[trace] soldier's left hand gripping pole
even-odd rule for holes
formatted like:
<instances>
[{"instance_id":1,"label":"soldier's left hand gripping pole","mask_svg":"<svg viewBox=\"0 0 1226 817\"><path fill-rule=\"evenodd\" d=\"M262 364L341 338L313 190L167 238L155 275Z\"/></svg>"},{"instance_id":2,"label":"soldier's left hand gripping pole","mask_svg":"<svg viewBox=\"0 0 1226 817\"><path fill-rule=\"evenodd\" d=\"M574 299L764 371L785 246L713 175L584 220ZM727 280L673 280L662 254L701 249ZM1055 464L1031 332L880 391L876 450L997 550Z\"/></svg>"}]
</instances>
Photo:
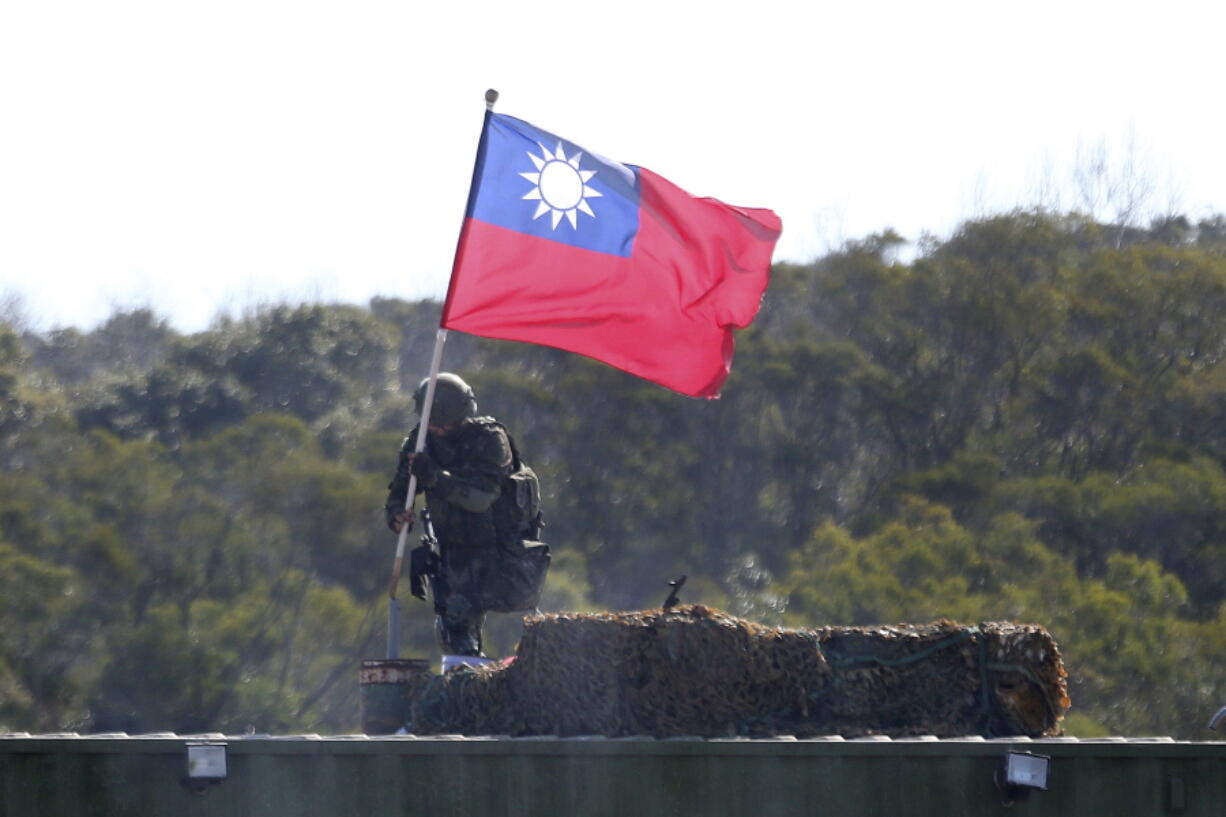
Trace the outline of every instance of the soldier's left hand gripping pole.
<instances>
[{"instance_id":1,"label":"soldier's left hand gripping pole","mask_svg":"<svg viewBox=\"0 0 1226 817\"><path fill-rule=\"evenodd\" d=\"M389 602L386 657L391 660L399 657L400 629L400 605L396 594L402 571L407 539L411 525L406 522L400 529L388 590ZM425 446L437 378L441 364L441 358L447 330L440 328L437 332L426 393L423 400L414 453L421 453ZM414 504L417 484L417 476L410 474L405 501L405 509L411 513Z\"/></svg>"}]
</instances>

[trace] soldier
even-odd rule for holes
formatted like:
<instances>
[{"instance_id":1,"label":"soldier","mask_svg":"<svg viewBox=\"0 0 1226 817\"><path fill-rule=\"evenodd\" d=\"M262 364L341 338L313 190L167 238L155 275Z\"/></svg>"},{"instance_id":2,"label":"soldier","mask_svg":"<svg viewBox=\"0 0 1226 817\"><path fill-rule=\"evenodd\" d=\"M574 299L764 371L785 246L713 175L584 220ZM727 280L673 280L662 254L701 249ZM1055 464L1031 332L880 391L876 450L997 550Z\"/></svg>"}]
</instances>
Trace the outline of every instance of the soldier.
<instances>
[{"instance_id":1,"label":"soldier","mask_svg":"<svg viewBox=\"0 0 1226 817\"><path fill-rule=\"evenodd\" d=\"M515 588L503 591L509 581L524 584L519 574L527 569L538 593L548 562L548 549L542 545L534 562L545 561L536 578L531 565L526 567L524 537L534 538L540 508L523 506L539 502L539 488L532 470L523 465L505 428L493 418L478 416L473 390L457 375L442 372L437 379L426 445L422 453L414 454L420 423L403 442L385 506L388 525L396 534L413 519L405 504L410 473L417 476L419 493L423 491L441 550L440 580L432 583L436 612L436 632L443 654L482 656L481 631L487 610L506 611L523 608L524 600L502 598L517 594ZM421 383L415 394L416 412L422 413L428 380Z\"/></svg>"}]
</instances>

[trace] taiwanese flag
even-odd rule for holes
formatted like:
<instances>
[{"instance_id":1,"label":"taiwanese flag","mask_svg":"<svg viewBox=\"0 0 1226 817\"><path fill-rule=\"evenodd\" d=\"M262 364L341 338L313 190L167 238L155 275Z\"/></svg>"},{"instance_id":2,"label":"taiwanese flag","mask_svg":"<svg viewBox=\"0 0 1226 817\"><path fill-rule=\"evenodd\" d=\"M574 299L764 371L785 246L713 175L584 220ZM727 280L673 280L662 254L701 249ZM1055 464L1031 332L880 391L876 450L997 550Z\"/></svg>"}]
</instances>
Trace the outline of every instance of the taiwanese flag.
<instances>
[{"instance_id":1,"label":"taiwanese flag","mask_svg":"<svg viewBox=\"0 0 1226 817\"><path fill-rule=\"evenodd\" d=\"M770 210L734 207L709 198L695 198L646 169L614 162L515 118L487 112L441 327L486 337L546 345L582 354L690 396L716 397L731 368L734 330L746 327L755 317L768 282L771 256L782 221Z\"/></svg>"}]
</instances>

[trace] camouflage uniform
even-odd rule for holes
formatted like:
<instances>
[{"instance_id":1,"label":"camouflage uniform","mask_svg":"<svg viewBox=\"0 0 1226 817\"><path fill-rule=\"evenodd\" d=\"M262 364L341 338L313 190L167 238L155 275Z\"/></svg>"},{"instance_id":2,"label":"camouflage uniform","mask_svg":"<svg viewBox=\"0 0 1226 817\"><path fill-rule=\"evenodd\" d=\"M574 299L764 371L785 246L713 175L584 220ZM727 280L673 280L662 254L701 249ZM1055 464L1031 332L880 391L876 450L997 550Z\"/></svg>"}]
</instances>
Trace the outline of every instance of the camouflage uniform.
<instances>
[{"instance_id":1,"label":"camouflage uniform","mask_svg":"<svg viewBox=\"0 0 1226 817\"><path fill-rule=\"evenodd\" d=\"M444 435L429 434L425 451L436 466L434 484L425 490L426 501L440 546L446 589L441 595L435 587L436 602L444 611L436 617L436 629L442 650L449 655L481 655L481 630L486 613L481 600L482 580L494 561L494 548L519 538L517 532L502 525L495 504L500 496L503 482L514 466L511 446L505 429L490 417L465 417ZM386 508L389 524L404 507L410 473L410 456L415 450L417 427L401 446L397 469L389 487Z\"/></svg>"}]
</instances>

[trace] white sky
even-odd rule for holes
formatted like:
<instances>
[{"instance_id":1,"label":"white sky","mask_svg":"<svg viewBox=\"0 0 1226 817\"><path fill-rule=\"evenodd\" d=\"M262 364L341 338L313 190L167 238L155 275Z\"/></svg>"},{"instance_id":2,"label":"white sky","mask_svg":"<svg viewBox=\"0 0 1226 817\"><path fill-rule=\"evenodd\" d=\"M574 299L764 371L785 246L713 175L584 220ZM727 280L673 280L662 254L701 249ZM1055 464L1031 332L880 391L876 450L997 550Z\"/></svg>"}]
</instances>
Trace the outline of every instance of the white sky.
<instances>
[{"instance_id":1,"label":"white sky","mask_svg":"<svg viewBox=\"0 0 1226 817\"><path fill-rule=\"evenodd\" d=\"M606 3L222 0L188 3L175 0L0 0L0 297L18 295L33 326L94 325L118 306L151 306L184 332L202 329L221 311L239 312L272 300L326 299L365 303L371 296L442 297L466 196L487 86L501 90L498 108L615 159L648 167L693 193L776 210L785 223L775 260L808 260L839 242L891 226L912 240L926 231L945 236L963 217L1029 202L1053 181L1066 208L1077 202L1067 183L1078 154L1106 144L1117 164L1131 155L1150 184L1152 208L1201 216L1226 209L1222 43L1226 5L1219 2L833 2L620 0Z\"/></svg>"}]
</instances>

